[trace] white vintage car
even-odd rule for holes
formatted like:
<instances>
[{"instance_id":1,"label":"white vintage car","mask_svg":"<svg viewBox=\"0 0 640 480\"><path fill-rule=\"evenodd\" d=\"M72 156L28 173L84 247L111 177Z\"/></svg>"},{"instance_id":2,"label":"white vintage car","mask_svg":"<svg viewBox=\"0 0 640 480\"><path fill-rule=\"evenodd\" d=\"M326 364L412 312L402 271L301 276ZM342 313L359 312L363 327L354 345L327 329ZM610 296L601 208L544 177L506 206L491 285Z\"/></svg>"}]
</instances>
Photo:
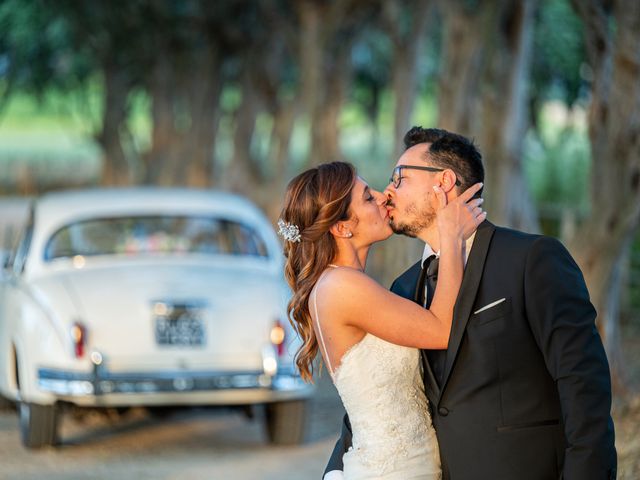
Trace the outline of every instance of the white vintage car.
<instances>
[{"instance_id":1,"label":"white vintage car","mask_svg":"<svg viewBox=\"0 0 640 480\"><path fill-rule=\"evenodd\" d=\"M7 259L0 284L0 395L17 403L23 444L29 448L55 444L61 403L98 407L189 405L265 405L264 419L271 442L296 443L303 439L305 404L313 389L300 380L292 359L299 344L286 319L287 288L283 280L281 247L270 223L256 207L240 197L223 193L182 189L137 188L133 189L106 189L52 193L34 200L26 227L13 254Z\"/></svg>"}]
</instances>

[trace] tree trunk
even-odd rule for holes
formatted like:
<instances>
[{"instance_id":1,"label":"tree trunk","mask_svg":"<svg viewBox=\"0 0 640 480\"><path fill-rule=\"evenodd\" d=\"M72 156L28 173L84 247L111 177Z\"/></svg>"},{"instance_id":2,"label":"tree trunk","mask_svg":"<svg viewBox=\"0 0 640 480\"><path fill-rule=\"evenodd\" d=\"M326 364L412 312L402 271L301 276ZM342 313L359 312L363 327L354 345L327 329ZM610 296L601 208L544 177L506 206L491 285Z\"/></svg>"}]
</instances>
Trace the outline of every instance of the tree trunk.
<instances>
[{"instance_id":1,"label":"tree trunk","mask_svg":"<svg viewBox=\"0 0 640 480\"><path fill-rule=\"evenodd\" d=\"M104 78L104 101L101 131L95 136L103 151L103 162L101 178L101 184L106 186L129 185L135 182L134 170L127 160L121 137L122 130L127 128L126 123L128 112L127 104L130 86L128 75L111 62L107 62L104 66L103 72Z\"/></svg>"},{"instance_id":2,"label":"tree trunk","mask_svg":"<svg viewBox=\"0 0 640 480\"><path fill-rule=\"evenodd\" d=\"M495 222L526 231L539 232L537 213L524 177L522 164L523 144L529 121L528 81L532 56L533 26L536 0L504 2L490 52L489 64L485 72L479 119L483 119L480 130L480 144L485 154L487 201L485 207Z\"/></svg>"},{"instance_id":3,"label":"tree trunk","mask_svg":"<svg viewBox=\"0 0 640 480\"><path fill-rule=\"evenodd\" d=\"M293 70L300 60L299 43L303 37L302 26L296 23L295 17L288 14L289 12L276 9L268 1L263 12L270 32L265 42L261 42L263 49L260 56L263 62L258 91L262 93L262 101L272 119L269 147L267 155L267 165L270 169L266 173L273 188L284 191L290 166L290 146L295 122L302 108L310 102L301 100L304 98L301 86L307 84L300 79L297 89L287 77L287 71ZM314 35L305 39L308 43ZM301 77L306 74L301 71Z\"/></svg>"},{"instance_id":4,"label":"tree trunk","mask_svg":"<svg viewBox=\"0 0 640 480\"><path fill-rule=\"evenodd\" d=\"M298 57L300 72L300 96L304 112L311 112L319 101L317 97L321 90L321 80L322 76L324 43L321 33L321 25L322 18L321 7L314 0L300 0L296 5L300 25Z\"/></svg>"},{"instance_id":5,"label":"tree trunk","mask_svg":"<svg viewBox=\"0 0 640 480\"><path fill-rule=\"evenodd\" d=\"M528 106L527 83L531 61L533 28L536 0L493 2L485 2L471 9L463 0L447 1L441 0L440 4L445 26L443 63L439 85L439 126L476 139L483 154L486 172L485 185L486 208L492 221L528 231L539 231L537 215L523 175L522 166L523 141L528 125Z\"/></svg>"},{"instance_id":6,"label":"tree trunk","mask_svg":"<svg viewBox=\"0 0 640 480\"><path fill-rule=\"evenodd\" d=\"M271 176L272 180L276 181L279 185L284 186L283 182L289 166L289 153L292 133L297 112L294 104L279 105L273 113L273 121L269 152L268 157L268 164L273 166L274 171Z\"/></svg>"},{"instance_id":7,"label":"tree trunk","mask_svg":"<svg viewBox=\"0 0 640 480\"><path fill-rule=\"evenodd\" d=\"M309 114L310 146L307 166L342 159L339 143L339 117L346 97L352 74L351 49L362 21L375 7L374 3L355 0L335 2L323 2L311 0L302 0L296 4L300 25L300 44L298 61L301 73L301 97L305 110Z\"/></svg>"},{"instance_id":8,"label":"tree trunk","mask_svg":"<svg viewBox=\"0 0 640 480\"><path fill-rule=\"evenodd\" d=\"M220 60L218 52L211 48L207 48L194 62L193 68L194 72L188 72L189 79L186 94L190 110L191 122L191 127L185 135L185 154L180 164L186 184L195 187L206 188L212 186L215 159L214 155L216 135L218 128L220 117L219 99L222 91L222 81L220 77Z\"/></svg>"},{"instance_id":9,"label":"tree trunk","mask_svg":"<svg viewBox=\"0 0 640 480\"><path fill-rule=\"evenodd\" d=\"M615 1L612 15L607 10L608 2L603 0L577 1L572 3L585 24L585 34L588 59L593 72L592 95L588 118L592 160L591 183L592 214L578 229L575 236L570 240L570 247L585 276L592 300L598 312L598 325L611 364L614 386L619 390L624 388L625 378L620 349L619 308L623 264L640 221L640 108L640 3L633 0ZM612 25L615 20L615 30Z\"/></svg>"},{"instance_id":10,"label":"tree trunk","mask_svg":"<svg viewBox=\"0 0 640 480\"><path fill-rule=\"evenodd\" d=\"M403 138L410 126L411 117L415 103L418 84L418 75L420 60L426 35L428 21L433 15L433 2L429 0L413 0L403 9L401 4L393 2L383 2L383 8L386 30L390 36L394 48L392 58L392 88L395 100L394 115L394 150L391 155L397 158L404 150ZM410 20L407 28L402 28L402 18L408 16Z\"/></svg>"},{"instance_id":11,"label":"tree trunk","mask_svg":"<svg viewBox=\"0 0 640 480\"><path fill-rule=\"evenodd\" d=\"M151 148L145 155L146 162L146 183L155 184L170 184L173 172L171 172L171 159L175 154L172 150L179 140L174 124L173 97L175 90L172 75L172 66L167 52L163 52L158 55L149 88L149 92L152 103L151 117L152 121Z\"/></svg>"},{"instance_id":12,"label":"tree trunk","mask_svg":"<svg viewBox=\"0 0 640 480\"><path fill-rule=\"evenodd\" d=\"M442 58L438 86L438 126L447 130L473 137L477 136L476 125L472 122L477 118L480 90L479 85L486 63L487 38L490 30L494 27L493 22L496 15L496 2L485 6L481 11L476 8L466 9L462 0L439 0L438 5L441 13L444 31L443 36Z\"/></svg>"},{"instance_id":13,"label":"tree trunk","mask_svg":"<svg viewBox=\"0 0 640 480\"><path fill-rule=\"evenodd\" d=\"M232 190L240 192L251 190L261 182L262 177L257 160L253 158L252 149L252 142L255 130L256 118L260 110L260 104L255 85L253 81L255 70L250 67L254 60L250 55L243 67L244 69L241 75L241 92L242 98L234 119L234 128L233 139L234 151L231 162L227 168L229 185Z\"/></svg>"},{"instance_id":14,"label":"tree trunk","mask_svg":"<svg viewBox=\"0 0 640 480\"><path fill-rule=\"evenodd\" d=\"M245 44L241 50L242 69L240 74L241 102L235 113L233 138L234 150L232 161L227 170L227 177L233 189L249 196L275 220L281 207L282 198L274 195L274 191L284 191L288 178L290 142L302 95L300 90L291 85L288 76L293 67L292 63L299 46L300 30L291 16L279 9L271 2L260 3L259 12L265 22L264 29L252 32L254 36L244 39ZM256 119L269 116L271 122L267 149L255 149Z\"/></svg>"},{"instance_id":15,"label":"tree trunk","mask_svg":"<svg viewBox=\"0 0 640 480\"><path fill-rule=\"evenodd\" d=\"M262 183L259 189L259 204L265 211L270 219L277 220L282 206L282 198L273 195L273 192L285 192L287 183L290 179L290 144L295 120L298 114L297 103L294 98L289 100L283 100L273 107L271 111L272 119L272 126L267 163L272 169L268 176L268 180Z\"/></svg>"},{"instance_id":16,"label":"tree trunk","mask_svg":"<svg viewBox=\"0 0 640 480\"><path fill-rule=\"evenodd\" d=\"M339 138L339 124L342 108L345 101L352 70L350 55L351 44L349 43L336 52L334 57L331 61L331 65L326 71L326 76L323 81L324 86L322 92L318 97L311 114L310 126L311 130L311 142L308 163L313 166L321 163L342 160Z\"/></svg>"},{"instance_id":17,"label":"tree trunk","mask_svg":"<svg viewBox=\"0 0 640 480\"><path fill-rule=\"evenodd\" d=\"M383 27L390 37L393 45L391 86L395 100L394 111L394 131L392 159L388 167L391 172L392 165L404 150L403 138L409 128L418 89L418 76L420 59L425 41L428 20L433 17L433 2L429 0L413 0L405 4L394 2L383 2ZM367 272L383 284L387 286L403 271L420 258L424 244L418 240L400 236L396 236L373 248L367 266Z\"/></svg>"},{"instance_id":18,"label":"tree trunk","mask_svg":"<svg viewBox=\"0 0 640 480\"><path fill-rule=\"evenodd\" d=\"M221 90L221 81L219 77L219 58L215 49L207 45L190 52L176 51L159 43L159 50L153 75L150 80L149 89L153 104L152 109L152 146L146 157L147 172L146 177L148 183L167 186L184 185L199 187L211 186L213 179L213 170L215 139L219 117L218 103Z\"/></svg>"}]
</instances>

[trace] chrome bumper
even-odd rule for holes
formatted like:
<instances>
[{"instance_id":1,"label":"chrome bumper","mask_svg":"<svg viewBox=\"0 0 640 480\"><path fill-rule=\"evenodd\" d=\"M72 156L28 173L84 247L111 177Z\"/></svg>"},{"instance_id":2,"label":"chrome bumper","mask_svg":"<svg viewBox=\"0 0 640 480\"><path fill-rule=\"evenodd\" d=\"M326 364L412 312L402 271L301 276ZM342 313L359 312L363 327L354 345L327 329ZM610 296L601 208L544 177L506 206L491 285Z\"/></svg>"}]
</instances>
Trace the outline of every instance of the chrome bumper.
<instances>
[{"instance_id":1,"label":"chrome bumper","mask_svg":"<svg viewBox=\"0 0 640 480\"><path fill-rule=\"evenodd\" d=\"M76 403L109 403L108 398L117 398L119 404L126 403L126 397L135 398L134 404L145 403L144 398L149 399L151 404L158 403L150 399L158 394L166 394L167 403L181 403L180 398L191 396L203 403L228 403L229 399L238 399L230 403L241 403L252 399L275 400L281 398L301 398L309 396L313 389L300 378L297 374L280 370L276 375L270 376L261 371L248 372L184 371L114 373L102 368L97 368L88 373L45 368L39 368L38 373L38 385L41 390ZM80 401L84 397L93 397L94 401ZM237 391L238 395L230 394Z\"/></svg>"}]
</instances>

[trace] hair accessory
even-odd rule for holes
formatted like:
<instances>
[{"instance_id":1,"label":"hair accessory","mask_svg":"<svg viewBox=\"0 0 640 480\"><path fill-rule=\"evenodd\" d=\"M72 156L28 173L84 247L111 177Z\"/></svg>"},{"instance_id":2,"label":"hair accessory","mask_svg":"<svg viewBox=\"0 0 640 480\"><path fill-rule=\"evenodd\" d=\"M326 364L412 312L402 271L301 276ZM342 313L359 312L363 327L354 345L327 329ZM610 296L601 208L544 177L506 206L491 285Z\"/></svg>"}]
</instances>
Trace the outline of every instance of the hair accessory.
<instances>
[{"instance_id":1,"label":"hair accessory","mask_svg":"<svg viewBox=\"0 0 640 480\"><path fill-rule=\"evenodd\" d=\"M278 228L279 226L278 234L282 236L286 241L293 242L300 242L301 238L298 226L284 221L281 219L277 221Z\"/></svg>"}]
</instances>

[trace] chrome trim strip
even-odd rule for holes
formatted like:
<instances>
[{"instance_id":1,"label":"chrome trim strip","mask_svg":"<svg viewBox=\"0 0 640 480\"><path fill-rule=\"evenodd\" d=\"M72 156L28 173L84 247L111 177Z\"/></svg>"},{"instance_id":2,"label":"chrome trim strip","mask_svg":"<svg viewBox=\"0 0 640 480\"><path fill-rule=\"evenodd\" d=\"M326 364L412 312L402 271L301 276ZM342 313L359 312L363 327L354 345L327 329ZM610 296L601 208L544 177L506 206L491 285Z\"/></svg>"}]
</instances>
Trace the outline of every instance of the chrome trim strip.
<instances>
[{"instance_id":1,"label":"chrome trim strip","mask_svg":"<svg viewBox=\"0 0 640 480\"><path fill-rule=\"evenodd\" d=\"M271 378L260 371L230 371L226 372L210 371L198 371L192 372L174 371L111 373L102 368L96 369L92 372L77 372L46 368L39 368L38 373L38 383L41 389L62 395L93 395L97 396L114 393L142 393L187 392L246 389L258 389L280 391L293 391L302 389L306 386L298 375L284 374L280 373Z\"/></svg>"}]
</instances>

